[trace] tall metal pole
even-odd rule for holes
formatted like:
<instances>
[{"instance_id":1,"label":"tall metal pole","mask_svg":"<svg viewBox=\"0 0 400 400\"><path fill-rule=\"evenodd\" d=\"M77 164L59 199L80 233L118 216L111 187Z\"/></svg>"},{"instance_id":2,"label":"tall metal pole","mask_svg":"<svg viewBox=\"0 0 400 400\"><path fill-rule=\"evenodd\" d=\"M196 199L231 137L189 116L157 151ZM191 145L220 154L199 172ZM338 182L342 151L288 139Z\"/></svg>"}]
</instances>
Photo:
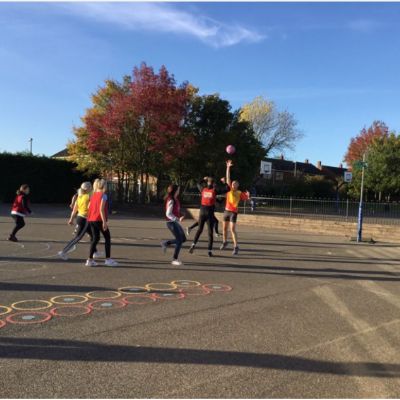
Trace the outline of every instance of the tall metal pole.
<instances>
[{"instance_id":1,"label":"tall metal pole","mask_svg":"<svg viewBox=\"0 0 400 400\"><path fill-rule=\"evenodd\" d=\"M30 153L32 156L33 152L32 154L32 148L33 138L30 138L29 143L30 141Z\"/></svg>"},{"instance_id":2,"label":"tall metal pole","mask_svg":"<svg viewBox=\"0 0 400 400\"><path fill-rule=\"evenodd\" d=\"M362 241L362 233L363 213L363 199L364 185L365 165L365 161L366 157L365 153L363 154L362 171L361 185L360 198L359 208L358 217L358 222L357 241L358 243Z\"/></svg>"}]
</instances>

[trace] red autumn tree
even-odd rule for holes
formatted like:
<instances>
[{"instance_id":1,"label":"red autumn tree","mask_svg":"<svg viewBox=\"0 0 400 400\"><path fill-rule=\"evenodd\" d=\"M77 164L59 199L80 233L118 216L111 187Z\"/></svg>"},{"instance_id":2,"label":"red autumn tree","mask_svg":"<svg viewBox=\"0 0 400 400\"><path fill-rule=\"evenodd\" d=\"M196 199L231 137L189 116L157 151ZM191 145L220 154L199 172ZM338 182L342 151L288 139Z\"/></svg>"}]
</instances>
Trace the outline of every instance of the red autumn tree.
<instances>
[{"instance_id":1,"label":"red autumn tree","mask_svg":"<svg viewBox=\"0 0 400 400\"><path fill-rule=\"evenodd\" d=\"M381 121L374 121L372 125L367 129L364 127L357 136L352 138L349 145L347 152L344 157L344 161L350 166L357 160L362 160L363 155L376 138L388 137L389 133L389 130L385 123Z\"/></svg>"},{"instance_id":2,"label":"red autumn tree","mask_svg":"<svg viewBox=\"0 0 400 400\"><path fill-rule=\"evenodd\" d=\"M178 87L173 76L169 74L163 65L157 75L151 67L143 63L139 68L135 68L131 79L125 79L121 89L107 94L106 101L100 112L95 107L88 111L84 119L85 126L88 134L86 138L87 148L94 153L104 155L115 173L122 176L128 171L132 172L134 183L140 178L142 196L141 200L144 201L150 173L159 177L173 166L174 160L185 157L194 143L193 136L182 128L184 122L190 98L190 92L186 83Z\"/></svg>"},{"instance_id":3,"label":"red autumn tree","mask_svg":"<svg viewBox=\"0 0 400 400\"><path fill-rule=\"evenodd\" d=\"M187 106L190 97L187 83L177 86L173 75L169 74L165 66L161 67L158 74L155 74L153 69L144 63L139 68L135 68L133 72L133 81L131 86L133 101L133 106L136 111L141 117L142 126L148 135L150 143L150 151L157 153L161 156L164 164L168 165L176 158L184 156L194 142L192 136L187 134L182 128L186 114Z\"/></svg>"}]
</instances>

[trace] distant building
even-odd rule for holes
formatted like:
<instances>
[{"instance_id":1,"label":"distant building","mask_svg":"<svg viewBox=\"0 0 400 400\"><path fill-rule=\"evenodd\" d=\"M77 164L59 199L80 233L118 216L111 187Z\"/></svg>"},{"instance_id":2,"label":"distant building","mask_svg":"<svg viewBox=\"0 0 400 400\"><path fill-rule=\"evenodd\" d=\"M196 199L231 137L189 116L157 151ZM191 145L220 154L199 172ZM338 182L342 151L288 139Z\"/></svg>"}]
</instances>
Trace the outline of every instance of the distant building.
<instances>
[{"instance_id":1,"label":"distant building","mask_svg":"<svg viewBox=\"0 0 400 400\"><path fill-rule=\"evenodd\" d=\"M67 160L71 158L68 152L68 149L66 148L63 150L58 152L51 156L51 158L60 159L62 159Z\"/></svg>"},{"instance_id":2,"label":"distant building","mask_svg":"<svg viewBox=\"0 0 400 400\"><path fill-rule=\"evenodd\" d=\"M265 158L264 161L271 163L272 166L270 174L262 176L264 179L271 180L274 182L281 182L283 183L294 180L292 179L303 176L324 176L329 179L337 181L344 177L344 172L348 170L341 164L337 167L323 165L321 161L317 161L317 165L311 164L307 158L304 162L285 160L283 154L279 158Z\"/></svg>"}]
</instances>

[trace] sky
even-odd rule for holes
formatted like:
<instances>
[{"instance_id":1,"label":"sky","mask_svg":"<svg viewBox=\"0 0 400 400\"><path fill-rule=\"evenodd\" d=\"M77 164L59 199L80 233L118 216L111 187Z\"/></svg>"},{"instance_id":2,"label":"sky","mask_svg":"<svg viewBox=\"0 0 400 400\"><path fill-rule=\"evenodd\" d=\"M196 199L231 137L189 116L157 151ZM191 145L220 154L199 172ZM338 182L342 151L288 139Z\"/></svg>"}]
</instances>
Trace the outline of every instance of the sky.
<instances>
[{"instance_id":1,"label":"sky","mask_svg":"<svg viewBox=\"0 0 400 400\"><path fill-rule=\"evenodd\" d=\"M80 118L91 104L90 97L107 78L120 79L143 61L157 69L164 64L179 82L187 81L200 88L201 94L218 93L236 109L260 95L275 102L278 108L293 113L304 136L293 151L285 152L285 158L337 166L342 161L351 137L376 120L382 120L394 131L400 132L400 3L0 3L0 151L23 151L29 148L28 140L33 137L33 153L51 155L65 148L67 141L73 139L72 127L82 124Z\"/></svg>"}]
</instances>

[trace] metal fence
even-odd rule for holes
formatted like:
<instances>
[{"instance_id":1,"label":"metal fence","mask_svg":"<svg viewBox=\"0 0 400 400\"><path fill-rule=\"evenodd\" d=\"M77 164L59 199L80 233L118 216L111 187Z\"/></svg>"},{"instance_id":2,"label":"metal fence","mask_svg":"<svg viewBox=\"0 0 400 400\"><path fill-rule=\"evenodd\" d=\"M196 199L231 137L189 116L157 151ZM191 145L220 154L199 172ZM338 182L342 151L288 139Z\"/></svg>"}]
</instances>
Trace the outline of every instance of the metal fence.
<instances>
[{"instance_id":1,"label":"metal fence","mask_svg":"<svg viewBox=\"0 0 400 400\"><path fill-rule=\"evenodd\" d=\"M359 202L350 200L309 199L305 199L290 197L286 198L270 197L261 197L257 196L248 201L241 203L240 207L240 212L247 214L258 215L277 215L290 217L322 219L336 220L352 222L357 222ZM385 224L400 225L400 203L390 202L364 202L363 209L363 222L368 224ZM199 194L191 193L184 193L183 200L186 206L199 207Z\"/></svg>"}]
</instances>

